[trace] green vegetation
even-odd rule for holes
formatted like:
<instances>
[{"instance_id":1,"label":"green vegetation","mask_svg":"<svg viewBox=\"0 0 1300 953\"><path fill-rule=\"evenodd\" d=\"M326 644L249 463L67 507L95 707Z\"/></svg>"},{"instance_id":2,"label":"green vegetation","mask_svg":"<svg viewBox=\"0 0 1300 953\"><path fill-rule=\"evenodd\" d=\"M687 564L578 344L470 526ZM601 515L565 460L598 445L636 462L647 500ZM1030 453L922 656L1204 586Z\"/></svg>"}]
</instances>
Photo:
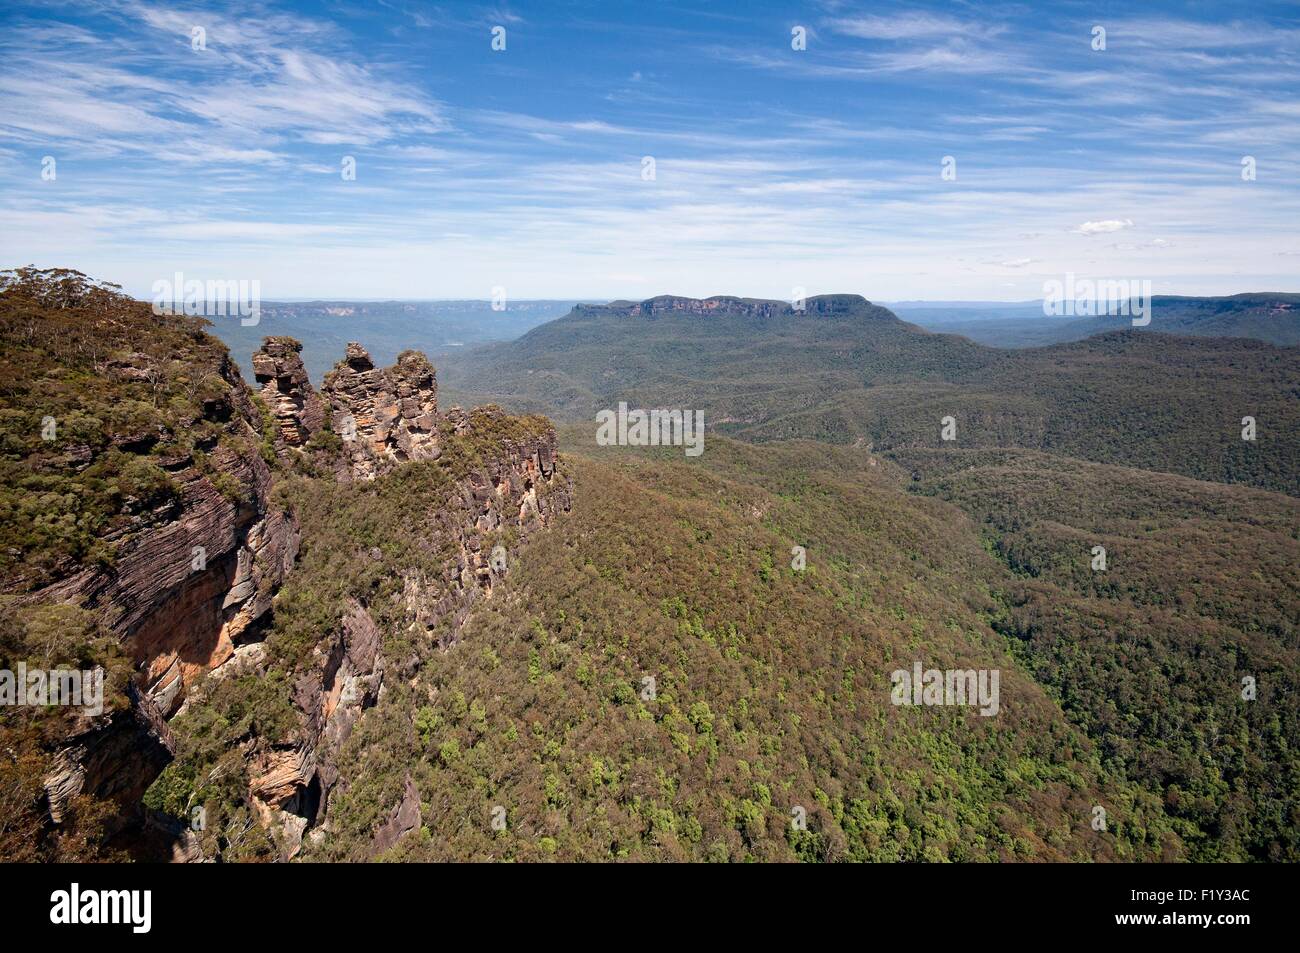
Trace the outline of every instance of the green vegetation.
<instances>
[{"instance_id":1,"label":"green vegetation","mask_svg":"<svg viewBox=\"0 0 1300 953\"><path fill-rule=\"evenodd\" d=\"M1084 339L1101 333L1132 328L1130 315L1113 314L1094 317L1044 316L1041 301L954 307L913 303L894 306L899 316L935 332L958 334L992 347L1035 347ZM1288 293L1247 293L1218 297L1152 296L1152 321L1139 332L1198 336L1250 338L1281 346L1300 346L1300 295Z\"/></svg>"},{"instance_id":2,"label":"green vegetation","mask_svg":"<svg viewBox=\"0 0 1300 953\"><path fill-rule=\"evenodd\" d=\"M404 671L437 652L437 639L411 633L403 599L409 579L440 580L456 552L448 497L458 495L458 482L480 470L511 441L522 443L542 437L551 426L544 418L511 418L490 407L474 410L460 434L443 425L439 459L404 464L383 478L370 482L335 482L333 476L284 475L276 490L276 502L295 511L304 535L298 562L276 599L273 624L265 639L269 657L265 676L209 683L171 724L178 743L176 759L145 794L146 806L183 820L197 804L205 808L209 828L201 838L206 850L227 860L269 859L277 849L272 837L260 829L249 793L248 758L295 743L302 729L291 703L294 679L313 664L313 649L338 630L350 599L364 603L385 634L383 652L395 671ZM370 777L353 777L354 791L369 791L375 796L365 804L363 824L372 825L400 793L402 764L392 760ZM405 717L414 718L427 735L437 723L435 710L413 705ZM410 701L413 697L395 676L384 689ZM454 745L439 752L448 762L457 760ZM510 531L502 530L501 540L510 541Z\"/></svg>"},{"instance_id":3,"label":"green vegetation","mask_svg":"<svg viewBox=\"0 0 1300 953\"><path fill-rule=\"evenodd\" d=\"M1017 451L921 452L907 455L904 462L927 475L914 490L952 500L981 521L1016 580L1007 587L1008 613L998 626L1015 640L1017 657L1060 701L1070 718L1097 741L1106 771L1139 784L1159 797L1194 861L1300 860L1300 709L1296 704L1300 662L1300 501L1278 494ZM1106 547L1107 570L1092 570L1094 544ZM1242 698L1245 677L1254 679L1256 699Z\"/></svg>"},{"instance_id":4,"label":"green vegetation","mask_svg":"<svg viewBox=\"0 0 1300 953\"><path fill-rule=\"evenodd\" d=\"M411 785L419 796L418 822L381 860L964 861L968 860L1300 860L1300 582L1300 503L1295 440L1298 353L1258 342L1115 332L1070 345L1012 353L922 331L845 296L807 315L746 316L589 307L441 373L473 391L584 423L560 432L575 505L524 541L507 524L474 543L510 549L509 571L466 615L450 610L464 528L481 514L468 478L547 432L548 420L487 407L440 425L438 459L404 464L372 482L337 482L329 458L342 442L326 429L274 482L275 501L295 514L303 536L297 564L275 597L263 670L204 681L171 723L177 756L144 793L142 807L178 819L203 806L202 850L225 861L274 859L284 848L249 788L251 770L299 749L311 728L299 707L355 604L380 628L382 688L337 750L324 824L302 842L301 860L368 860ZM110 713L124 710L132 665L90 610L31 602L32 589L112 555L124 537L171 519L183 470L206 477L232 501L248 492L211 463L216 452L272 460L268 410L239 387L225 352L196 322L166 318L74 273L22 271L0 278L2 495L0 668L24 660L109 669ZM83 796L58 829L43 821L41 799L54 751L77 727L65 711L0 709L0 858L112 858L110 805ZM687 459L679 448L595 447L593 415L623 399L635 405L704 408L709 429L704 456ZM923 667L1000 671L1000 711L891 705L891 671ZM940 442L939 419L957 418L958 442ZM1259 441L1239 439L1244 415L1259 420ZM56 441L41 436L43 416L56 417ZM1092 568L1093 546L1106 547L1107 569Z\"/></svg>"},{"instance_id":5,"label":"green vegetation","mask_svg":"<svg viewBox=\"0 0 1300 953\"><path fill-rule=\"evenodd\" d=\"M807 438L886 450L940 446L940 420L953 416L961 448L1012 447L1058 452L1089 460L1300 493L1299 407L1295 387L1300 377L1300 351L1248 340L1180 337L1129 329L1071 344L1017 351L986 348L958 336L930 334L864 302L846 312L775 315L673 314L646 319L615 308L584 307L513 342L474 349L441 368L443 383L469 401L488 397L513 410L545 413L563 421L593 421L596 411L626 400L633 406L703 408L708 429L755 442ZM1257 419L1259 440L1242 441L1240 423L1246 415Z\"/></svg>"},{"instance_id":6,"label":"green vegetation","mask_svg":"<svg viewBox=\"0 0 1300 953\"><path fill-rule=\"evenodd\" d=\"M118 548L138 534L177 519L187 470L192 466L234 500L247 491L207 464L208 455L223 445L241 453L231 426L242 390L224 347L205 333L203 320L157 315L110 284L92 281L74 270L24 268L0 273L0 574L5 606L0 616L0 669L14 670L19 662L38 668L106 669L105 715L89 720L66 708L0 707L0 859L93 860L119 856L105 837L138 807L86 792L71 801L71 814L55 829L45 822L44 779L55 765L55 753L72 735L105 728L126 713L131 660L94 611L72 605L32 602L29 594L87 567L112 569ZM115 787L129 790L132 778Z\"/></svg>"},{"instance_id":7,"label":"green vegetation","mask_svg":"<svg viewBox=\"0 0 1300 953\"><path fill-rule=\"evenodd\" d=\"M1182 849L1155 800L1133 785L1110 784L1089 741L1014 661L990 623L1001 611L983 581L999 568L971 534L945 539L944 527L961 516L947 505L899 495L901 476L890 466L870 468L867 454L841 448L824 461L806 445L757 449L719 439L697 465L663 453L569 457L580 506L530 543L514 563L503 590L470 616L456 644L445 653L422 651L414 679L393 684L347 742L339 768L356 782L330 802L329 835L306 859L356 859L367 855L371 835L409 773L420 791L426 836L399 841L389 859L993 860L1179 857ZM1001 667L1004 714L987 720L970 710L894 708L889 702L889 672L918 658L940 667ZM1111 831L1100 835L1087 824L1097 802L1113 806ZM808 545L809 569L795 573L788 554L795 541ZM498 804L507 811L508 829L496 832L489 821ZM796 805L807 811L807 831L791 827Z\"/></svg>"},{"instance_id":8,"label":"green vegetation","mask_svg":"<svg viewBox=\"0 0 1300 953\"><path fill-rule=\"evenodd\" d=\"M223 345L203 331L205 321L177 316L155 317L147 304L132 300L110 284L93 282L76 271L23 269L0 273L0 518L0 589L17 592L46 584L89 563L111 563L115 551L129 535L172 518L180 490L170 474L222 440L233 400L233 371ZM219 488L234 497L242 491L234 485Z\"/></svg>"},{"instance_id":9,"label":"green vegetation","mask_svg":"<svg viewBox=\"0 0 1300 953\"><path fill-rule=\"evenodd\" d=\"M0 706L0 860L77 862L117 859L119 854L107 843L107 824L117 807L84 794L71 801L70 814L56 831L44 824L44 779L54 767L53 750L69 736L85 728L80 709L64 706ZM0 598L0 670L15 672L21 662L32 668L85 670L104 669L103 700L104 720L127 708L126 687L133 670L117 641L102 631L91 613L69 605L30 605L8 596Z\"/></svg>"},{"instance_id":10,"label":"green vegetation","mask_svg":"<svg viewBox=\"0 0 1300 953\"><path fill-rule=\"evenodd\" d=\"M1165 334L1222 337L1251 338L1281 346L1300 346L1300 295L1284 293L1247 293L1221 297L1156 296L1152 299L1153 317L1149 329ZM1127 316L1101 316L1067 321L1057 329L1052 340L1061 341L1077 340L1121 327L1129 323Z\"/></svg>"}]
</instances>

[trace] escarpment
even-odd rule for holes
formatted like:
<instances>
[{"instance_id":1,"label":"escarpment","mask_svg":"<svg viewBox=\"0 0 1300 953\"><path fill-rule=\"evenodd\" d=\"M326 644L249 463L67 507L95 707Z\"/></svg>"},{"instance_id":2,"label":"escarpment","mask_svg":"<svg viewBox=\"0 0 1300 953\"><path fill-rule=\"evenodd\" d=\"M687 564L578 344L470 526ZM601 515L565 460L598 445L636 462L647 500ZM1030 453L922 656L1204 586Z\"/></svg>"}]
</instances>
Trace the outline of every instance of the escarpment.
<instances>
[{"instance_id":1,"label":"escarpment","mask_svg":"<svg viewBox=\"0 0 1300 953\"><path fill-rule=\"evenodd\" d=\"M409 678L410 657L389 660L382 647L397 625L431 632L444 617L453 627L508 569L490 556L505 531L513 548L568 501L567 486L543 492L556 476L555 438L548 425L522 425L494 410L438 414L434 368L422 354L406 351L391 368L378 369L355 343L318 394L307 376L293 338L269 337L253 359L259 391L247 387L225 348L194 319L162 313L72 271L0 273L0 333L8 366L22 369L3 398L5 490L0 592L9 611L0 635L0 668L43 665L111 672L100 710L0 710L0 773L7 790L18 792L19 815L0 827L0 858L95 859L111 856L197 860L239 848L200 823L211 794L192 778L193 720L228 702L273 715L219 747L241 779L237 786L259 857L293 857L309 829L323 831L331 792L352 782L337 769L337 754L391 675ZM434 464L448 443L455 451L431 478L419 521L407 526L423 559L385 569L393 588L386 600L345 575L330 585L354 592L286 649L276 623L278 601L301 559L304 536L298 515L303 499L380 482L408 460ZM407 832L411 805L398 805L379 845ZM441 630L423 637L433 650L451 638Z\"/></svg>"},{"instance_id":2,"label":"escarpment","mask_svg":"<svg viewBox=\"0 0 1300 953\"><path fill-rule=\"evenodd\" d=\"M213 392L195 406L195 417L177 423L196 432L189 446L169 449L155 458L169 485L168 498L154 510L139 513L109 537L115 544L111 563L96 562L33 592L31 601L71 603L94 611L103 627L126 645L138 667L141 692L165 717L175 713L184 700L185 690L204 674L226 661L238 645L253 638L271 606L271 598L296 557L300 537L292 514L270 503L272 472L256 448L263 438L260 419L236 366L224 352L213 361L207 379ZM159 444L153 434L139 446L152 452Z\"/></svg>"},{"instance_id":3,"label":"escarpment","mask_svg":"<svg viewBox=\"0 0 1300 953\"><path fill-rule=\"evenodd\" d=\"M404 692L430 656L453 644L477 602L492 596L531 535L572 505L568 480L558 473L555 433L544 420L513 418L492 407L466 412L454 407L436 420L436 436L446 453L421 463L427 470L381 475L372 480L304 481L293 488L312 497L303 503L305 561L285 582L284 632L272 632L267 651L249 652L215 671L193 704L220 710L231 678L285 685L287 726L237 739L240 791L220 796L192 779L208 776L213 767L200 759L176 765L173 772L187 793L184 801L209 804L209 818L242 817L257 824L266 837L254 855L284 861L308 850L329 851L332 833L332 805L337 797L369 782L345 749L360 724L390 691ZM367 857L385 851L415 828L420 811L406 786L374 796L383 816L376 816ZM305 633L305 643L286 646L299 603L317 601L345 590L327 624ZM373 528L376 545L360 546L344 558L336 551L354 536L355 520ZM217 840L200 836L200 856L246 859ZM412 493L405 481L421 480L422 492ZM158 790L171 790L174 779L165 775ZM193 729L181 718L182 735Z\"/></svg>"},{"instance_id":4,"label":"escarpment","mask_svg":"<svg viewBox=\"0 0 1300 953\"><path fill-rule=\"evenodd\" d=\"M233 738L224 768L240 780L219 794L196 780L211 775L214 767L184 756L164 773L146 797L158 827L175 829L185 810L202 803L210 821L253 824L260 836L237 846L200 832L178 830L172 852L175 859L293 859L305 849L329 849L332 801L358 784L357 772L344 770L344 750L359 724L393 686L407 684L429 653L451 646L477 601L490 598L530 535L571 505L569 485L558 473L555 431L542 418L514 418L494 407L438 411L434 368L422 354L406 351L391 368L376 368L362 345L352 343L316 398L297 361L297 343L289 339L268 339L254 366L265 369L263 399L292 394L274 413L280 434L306 435L308 441L277 443L277 456L290 463L302 455L313 462L304 475L292 466L280 476L302 522L303 546L309 557L284 579L285 615L272 624L267 641L240 644L200 685L175 724L183 741L211 714L244 697L239 685L281 686L263 703L281 713L266 728ZM408 781L372 831L372 855L388 849L412 830L420 814ZM323 425L337 440L312 441L319 431L303 419L318 398L327 409ZM312 608L310 628L299 627L300 605L316 606L323 597L336 607L329 613ZM368 526L369 546L356 543L357 526ZM429 469L396 473L406 461Z\"/></svg>"},{"instance_id":5,"label":"escarpment","mask_svg":"<svg viewBox=\"0 0 1300 953\"><path fill-rule=\"evenodd\" d=\"M503 545L498 551L490 541L507 527L526 537L530 530L547 525L556 511L571 507L571 490L566 480L555 481L558 455L554 431L548 428L545 432L521 439L501 438L491 459L453 486L435 518L439 533L454 541L453 557L446 562L441 578L432 580L417 572L403 574L403 601L412 624L433 635L443 647L454 642L460 627L478 596L491 596L494 583L507 573L510 556ZM483 408L468 414L455 407L446 415L450 433L458 437L471 436L500 422L507 416L495 408Z\"/></svg>"},{"instance_id":6,"label":"escarpment","mask_svg":"<svg viewBox=\"0 0 1300 953\"><path fill-rule=\"evenodd\" d=\"M652 318L666 315L725 316L754 318L793 317L801 315L824 315L858 313L872 314L883 310L872 308L870 301L857 294L826 294L790 301L717 296L701 299L672 295L663 295L637 302L617 301L604 305L577 305L575 310L592 309L610 309L630 316Z\"/></svg>"},{"instance_id":7,"label":"escarpment","mask_svg":"<svg viewBox=\"0 0 1300 953\"><path fill-rule=\"evenodd\" d=\"M204 458L201 470L194 460L178 461L172 477L178 490L171 518L123 540L112 567L91 566L34 594L37 600L69 602L97 610L106 627L126 643L140 668L142 689L165 716L175 713L189 684L229 658L238 644L252 637L271 605L271 597L295 559L300 537L291 514L270 504L271 473L263 459L244 448L216 445ZM232 363L232 391L247 405L232 416L231 429L251 432L254 417Z\"/></svg>"},{"instance_id":8,"label":"escarpment","mask_svg":"<svg viewBox=\"0 0 1300 953\"><path fill-rule=\"evenodd\" d=\"M14 611L17 651L7 644L0 666L55 664L91 671L110 667L123 655L134 668L122 708L69 721L66 730L50 730L40 752L42 833L60 824L78 798L107 803L107 834L139 822L139 796L171 754L160 720L178 711L190 686L257 634L299 546L293 515L270 501L272 472L262 455L261 416L224 346L203 331L203 321L152 312L148 306L74 272L21 270L0 280L0 332L10 367L25 367L4 399L5 420L32 417L5 445L8 495L3 512L6 551L0 563L0 583ZM47 648L60 637L42 635L51 606L75 608L93 635L93 649L67 635L56 653ZM24 645L46 642L40 662L23 657Z\"/></svg>"}]
</instances>

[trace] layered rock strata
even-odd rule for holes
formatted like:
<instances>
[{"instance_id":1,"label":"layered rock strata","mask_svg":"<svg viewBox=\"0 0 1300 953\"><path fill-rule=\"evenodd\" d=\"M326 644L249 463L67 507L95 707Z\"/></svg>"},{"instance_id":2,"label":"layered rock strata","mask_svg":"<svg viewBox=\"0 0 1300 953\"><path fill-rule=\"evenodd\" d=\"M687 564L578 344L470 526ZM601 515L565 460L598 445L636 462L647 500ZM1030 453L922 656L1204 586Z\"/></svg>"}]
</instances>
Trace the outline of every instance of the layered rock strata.
<instances>
[{"instance_id":1,"label":"layered rock strata","mask_svg":"<svg viewBox=\"0 0 1300 953\"><path fill-rule=\"evenodd\" d=\"M300 356L302 344L290 337L267 337L261 349L252 356L253 369L261 398L274 419L276 427L274 437L277 454L284 458L286 454L304 447L311 438L325 426L325 415L323 403L313 387Z\"/></svg>"},{"instance_id":2,"label":"layered rock strata","mask_svg":"<svg viewBox=\"0 0 1300 953\"><path fill-rule=\"evenodd\" d=\"M258 417L236 367L228 361L222 368L230 393L204 412L228 437L198 453L161 461L178 490L165 512L148 514L136 532L124 534L112 565L91 565L32 594L34 600L73 603L95 611L105 628L128 646L141 672L140 688L166 717L180 707L187 687L230 657L236 645L249 639L270 608L272 596L296 558L300 536L294 516L270 503L271 473L265 461L251 449L261 440Z\"/></svg>"},{"instance_id":3,"label":"layered rock strata","mask_svg":"<svg viewBox=\"0 0 1300 953\"><path fill-rule=\"evenodd\" d=\"M317 394L302 365L299 343L290 338L270 337L253 358L264 414L227 357L216 370L225 390L201 404L204 437L192 450L157 459L176 490L165 503L141 516L118 538L112 563L87 563L27 596L34 601L73 603L93 612L102 627L126 645L138 672L128 690L129 706L88 719L55 750L45 782L50 824L58 824L79 795L116 799L123 807L109 833L135 823L177 861L210 859L183 820L142 810L142 794L175 755L167 719L204 698L206 687L226 679L267 674L275 663L263 642L275 594L293 567L302 540L294 514L272 503L273 469L257 450L270 440L280 461L295 462L311 449L312 473L333 472L342 480L373 480L406 461L438 459L444 434L467 438L482 462L428 504L428 539L449 554L437 579L404 573L401 607L409 625L444 647L452 643L477 599L489 598L515 557L493 549L505 529L516 547L571 503L569 484L558 477L555 431L519 428L497 408L439 413L434 368L422 354L408 350L389 368L376 368L366 350L353 342ZM290 700L299 725L288 737L249 741L243 750L254 817L273 834L283 860L298 854L306 836L327 837L329 797L350 784L338 767L339 754L365 710L379 703L386 678L411 678L410 661L385 662L382 632L368 606L351 599L343 615L292 673ZM387 850L419 826L420 805L409 782L374 831L373 854ZM307 445L325 430L332 430L341 441ZM128 379L137 365L129 360L114 372Z\"/></svg>"},{"instance_id":4,"label":"layered rock strata","mask_svg":"<svg viewBox=\"0 0 1300 953\"><path fill-rule=\"evenodd\" d=\"M323 392L333 431L344 441L345 465L339 475L345 478L368 480L407 460L436 459L439 454L435 370L424 355L414 351L403 352L391 368L376 368L368 352L357 342L347 344L346 356L325 378Z\"/></svg>"},{"instance_id":5,"label":"layered rock strata","mask_svg":"<svg viewBox=\"0 0 1300 953\"><path fill-rule=\"evenodd\" d=\"M61 825L68 805L81 794L117 803L117 813L107 817L104 828L109 834L144 821L140 797L173 756L166 720L183 706L187 692L207 673L225 663L240 645L261 637L274 594L295 561L300 535L294 515L271 503L272 473L255 448L262 442L261 419L236 366L225 356L211 369L212 395L200 401L193 429L202 435L191 450L162 455L148 453L157 438L115 440L113 445L147 459L166 475L172 490L163 503L135 514L131 522L105 538L115 546L112 560L90 562L20 598L23 603L68 603L93 612L101 631L123 643L138 672L128 688L129 707L92 718L53 749L44 781L48 824ZM110 371L123 380L137 380L137 357L120 358ZM195 365L195 377L208 369Z\"/></svg>"}]
</instances>

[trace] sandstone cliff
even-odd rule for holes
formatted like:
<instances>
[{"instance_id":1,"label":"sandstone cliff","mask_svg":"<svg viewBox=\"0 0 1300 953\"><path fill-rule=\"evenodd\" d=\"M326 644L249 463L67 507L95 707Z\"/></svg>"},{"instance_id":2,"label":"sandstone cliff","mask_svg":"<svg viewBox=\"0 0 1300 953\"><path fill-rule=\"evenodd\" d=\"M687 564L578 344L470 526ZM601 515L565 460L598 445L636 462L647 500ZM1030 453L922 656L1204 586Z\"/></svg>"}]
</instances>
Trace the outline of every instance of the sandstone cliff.
<instances>
[{"instance_id":1,"label":"sandstone cliff","mask_svg":"<svg viewBox=\"0 0 1300 953\"><path fill-rule=\"evenodd\" d=\"M329 842L331 800L365 779L341 769L341 753L365 712L377 704L391 682L408 683L419 666L419 654L449 647L478 600L489 599L530 536L571 505L568 483L558 472L554 430L511 427L514 420L493 407L466 412L454 407L436 420L439 435L458 457L470 446L482 455L449 466L456 476L413 507L421 516L410 536L420 550L444 554L432 572L406 564L413 554L395 545L358 554L361 561L380 564L395 581L390 599L371 591L372 604L348 595L336 620L297 660L274 656L257 645L241 650L198 688L193 703L200 706L217 683L251 674L263 681L284 670L296 726L288 733L241 739L250 816L270 834L275 857L288 860L299 854L308 838L317 847ZM372 855L386 850L418 826L419 808L407 783L373 831ZM356 579L334 575L323 578L315 564L306 576L290 575L285 588L292 597L337 585L356 587ZM384 640L396 631L406 641L394 657L385 654ZM201 840L209 858L222 850L219 842ZM375 617L382 610L388 630ZM508 535L510 547L499 544Z\"/></svg>"},{"instance_id":2,"label":"sandstone cliff","mask_svg":"<svg viewBox=\"0 0 1300 953\"><path fill-rule=\"evenodd\" d=\"M553 429L541 435L527 440L499 439L493 457L480 469L470 473L446 499L436 518L438 530L455 541L455 557L447 562L442 580L405 576L404 599L411 621L430 633L450 618L452 624L438 638L443 646L451 643L478 595L490 596L495 582L508 571L509 553L499 552L494 563L493 548L486 543L505 526L520 530L524 539L529 531L547 525L557 510L567 510L572 503L567 481L556 481L558 453ZM482 408L468 414L455 407L446 415L450 432L462 436L492 427L493 422L505 416L497 408ZM543 498L538 490L546 484L549 492Z\"/></svg>"},{"instance_id":3,"label":"sandstone cliff","mask_svg":"<svg viewBox=\"0 0 1300 953\"><path fill-rule=\"evenodd\" d=\"M192 459L171 462L179 496L167 519L124 538L112 566L91 566L34 593L31 599L72 603L94 611L104 627L121 640L137 666L139 691L131 686L131 708L97 720L56 749L45 782L50 822L60 824L69 801L84 794L116 804L118 813L106 822L107 834L138 824L139 798L174 753L164 719L182 707L186 693L203 675L227 662L241 643L257 638L275 593L296 557L300 536L292 515L269 504L271 473L257 453L218 444L207 454L202 471ZM251 432L256 419L233 362L225 365L233 402L220 413L231 433Z\"/></svg>"},{"instance_id":4,"label":"sandstone cliff","mask_svg":"<svg viewBox=\"0 0 1300 953\"><path fill-rule=\"evenodd\" d=\"M175 497L164 513L155 513L134 532L123 533L112 566L92 565L33 593L33 601L73 603L96 611L106 628L127 644L140 668L142 690L166 716L174 713L183 700L185 689L206 672L226 661L240 642L247 640L270 608L272 595L295 559L300 538L292 515L269 504L271 473L265 461L251 449L260 439L260 422L235 364L226 358L217 368L227 393L203 405L203 420L217 425L217 435L203 452L173 456L162 461L176 487Z\"/></svg>"},{"instance_id":5,"label":"sandstone cliff","mask_svg":"<svg viewBox=\"0 0 1300 953\"><path fill-rule=\"evenodd\" d=\"M346 461L340 476L369 480L406 460L436 459L438 455L436 385L433 367L421 353L405 351L391 368L381 369L375 367L368 352L357 342L347 344L346 355L325 378L324 392L334 432L341 437L345 445Z\"/></svg>"},{"instance_id":6,"label":"sandstone cliff","mask_svg":"<svg viewBox=\"0 0 1300 953\"><path fill-rule=\"evenodd\" d=\"M511 418L494 408L438 413L434 367L418 352L404 352L392 367L379 369L355 342L316 394L303 368L297 341L271 336L253 358L259 391L255 399L226 352L195 320L162 314L72 273L26 274L0 288L0 323L7 355L34 368L14 389L20 402L47 412L22 438L18 466L58 493L45 497L60 536L5 531L15 544L0 553L0 584L17 611L0 632L0 668L48 641L46 611L73 612L110 651L69 634L60 661L101 659L113 671L113 700L101 714L61 717L36 726L0 711L0 742L35 747L13 780L8 762L0 762L6 789L31 792L21 824L38 843L28 849L18 828L0 825L0 856L71 857L62 843L85 843L90 856L111 837L141 858L216 859L263 831L272 857L293 858L309 833L317 844L328 838L331 797L359 780L341 769L340 753L391 680L409 681L420 654L449 646L477 600L490 597L529 535L570 504L567 481L558 477L555 433L542 418ZM300 569L300 507L324 490L380 480L405 461L438 461L447 446L452 454L424 476L425 492L396 493L413 511L392 530L406 535L406 549L372 546L364 557L383 569L364 578L390 581L383 592L353 576L346 552L334 578L309 577L294 595L301 603L345 593L331 619L275 641L273 606ZM375 820L373 853L387 849L419 825L420 806L409 781ZM209 715L234 733L210 751L225 760L195 771L193 725L212 725ZM207 784L214 781L244 804L239 818L224 817ZM385 641L398 632L424 648L385 655ZM327 533L350 540L358 528L345 518ZM195 822L211 803L221 834ZM338 545L319 538L325 556Z\"/></svg>"},{"instance_id":7,"label":"sandstone cliff","mask_svg":"<svg viewBox=\"0 0 1300 953\"><path fill-rule=\"evenodd\" d=\"M238 646L259 638L275 592L298 554L299 530L291 513L270 503L272 472L260 449L266 442L260 414L225 347L203 331L203 321L161 313L74 272L38 272L26 268L0 281L0 326L6 359L26 369L4 398L6 419L38 409L34 424L9 443L7 465L21 486L13 503L0 509L5 520L39 502L39 521L4 527L9 546L0 562L0 581L13 606L15 635L1 652L0 667L10 667L9 648L37 637L45 607L69 606L92 620L97 642L114 646L88 651L69 638L58 660L73 667L108 665L123 652L136 671L123 695L126 706L56 726L54 713L37 759L43 775L42 837L66 821L71 803L89 798L107 806L102 830L108 834L140 821L140 795L171 757L171 741L163 719L178 711L195 682L230 658ZM0 728L22 730L22 719Z\"/></svg>"},{"instance_id":8,"label":"sandstone cliff","mask_svg":"<svg viewBox=\"0 0 1300 953\"><path fill-rule=\"evenodd\" d=\"M324 427L325 415L322 401L311 384L300 356L302 345L290 337L267 337L262 348L253 355L252 363L261 398L273 417L276 425L275 444L277 454L283 458L286 454L304 447L313 435Z\"/></svg>"},{"instance_id":9,"label":"sandstone cliff","mask_svg":"<svg viewBox=\"0 0 1300 953\"><path fill-rule=\"evenodd\" d=\"M254 359L263 401L274 420L277 457L292 464L302 460L307 441L324 427L340 439L318 442L310 453L311 467L290 469L303 475L293 490L316 498L337 479L340 494L350 483L379 480L404 461L439 461L445 446L451 449L427 495L412 501L418 517L408 536L419 551L442 554L438 562L406 561L386 548L372 547L361 560L382 563L393 579L397 614L349 575L322 580L316 570L286 578L287 591L296 599L337 585L357 592L343 601L333 624L324 625L298 653L250 639L232 639L184 706L222 705L221 687L250 676L264 683L282 678L293 721L291 729L237 738L248 820L267 832L274 858L290 859L299 854L308 836L318 846L328 841L331 799L358 780L340 769L340 754L365 712L379 703L389 679L411 680L417 663L407 650L390 659L384 653L385 628L373 610L382 608L388 627L419 637L433 651L452 645L477 600L490 598L529 536L571 505L567 480L558 477L555 431L542 419L514 419L495 407L439 412L434 369L422 354L406 351L391 368L376 368L363 346L352 342L317 397L301 368L296 340L270 337ZM409 782L374 829L374 854L389 848L418 825L419 807ZM222 843L158 814L156 828L170 830L174 860L212 859L223 854ZM201 802L205 796L195 791L185 803ZM349 538L350 526L335 527Z\"/></svg>"},{"instance_id":10,"label":"sandstone cliff","mask_svg":"<svg viewBox=\"0 0 1300 953\"><path fill-rule=\"evenodd\" d=\"M639 302L617 301L604 305L576 305L575 310L587 308L606 308L623 312L630 316L651 318L663 315L734 316L757 318L788 317L843 314L861 310L871 305L865 298L854 294L814 295L805 299L797 311L792 301L718 296L702 299L671 295L662 295Z\"/></svg>"}]
</instances>

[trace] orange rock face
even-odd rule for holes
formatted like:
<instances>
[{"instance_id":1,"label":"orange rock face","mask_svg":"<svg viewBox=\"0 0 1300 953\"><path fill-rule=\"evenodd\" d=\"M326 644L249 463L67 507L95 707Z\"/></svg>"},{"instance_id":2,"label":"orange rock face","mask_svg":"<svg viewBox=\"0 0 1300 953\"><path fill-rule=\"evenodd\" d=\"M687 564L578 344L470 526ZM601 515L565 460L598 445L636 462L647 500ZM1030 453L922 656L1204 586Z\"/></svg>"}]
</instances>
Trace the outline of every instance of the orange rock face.
<instances>
[{"instance_id":1,"label":"orange rock face","mask_svg":"<svg viewBox=\"0 0 1300 953\"><path fill-rule=\"evenodd\" d=\"M120 546L113 567L89 566L35 594L41 600L73 602L98 611L108 630L117 633L140 665L143 691L165 716L173 714L183 702L186 687L224 661L270 608L272 595L296 559L300 535L293 516L270 505L271 472L257 453L238 451L233 444L211 447L202 469L192 459L180 461L172 475L181 492L178 506ZM256 439L258 418L234 364L227 367L235 404L225 426L232 436Z\"/></svg>"}]
</instances>

